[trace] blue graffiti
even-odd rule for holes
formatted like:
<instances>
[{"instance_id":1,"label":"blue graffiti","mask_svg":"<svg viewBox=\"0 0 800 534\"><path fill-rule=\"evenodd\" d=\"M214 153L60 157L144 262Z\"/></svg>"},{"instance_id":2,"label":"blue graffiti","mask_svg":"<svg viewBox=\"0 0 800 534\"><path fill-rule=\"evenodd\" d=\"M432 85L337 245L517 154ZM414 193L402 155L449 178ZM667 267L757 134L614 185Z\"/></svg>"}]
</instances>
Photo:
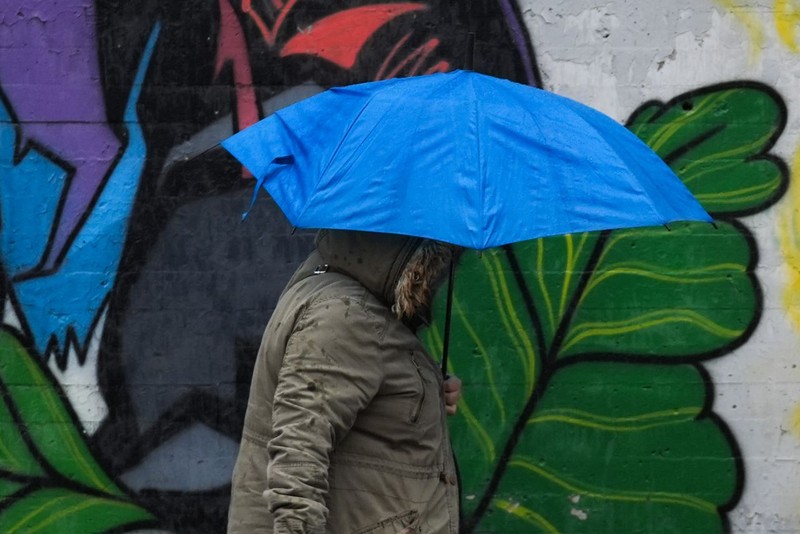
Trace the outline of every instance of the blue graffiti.
<instances>
[{"instance_id":1,"label":"blue graffiti","mask_svg":"<svg viewBox=\"0 0 800 534\"><path fill-rule=\"evenodd\" d=\"M125 109L124 120L128 135L127 146L108 179L93 209L58 270L47 276L14 281L14 276L30 269L38 262L45 248L69 172L34 145L15 165L14 153L17 142L17 131L10 111L0 99L0 239L2 266L9 281L7 288L17 306L17 311L37 350L44 354L52 342L62 351L69 335L80 346L84 346L115 282L131 213L145 162L146 148L136 109L144 79L157 41L160 25L156 23L147 41Z\"/></svg>"}]
</instances>

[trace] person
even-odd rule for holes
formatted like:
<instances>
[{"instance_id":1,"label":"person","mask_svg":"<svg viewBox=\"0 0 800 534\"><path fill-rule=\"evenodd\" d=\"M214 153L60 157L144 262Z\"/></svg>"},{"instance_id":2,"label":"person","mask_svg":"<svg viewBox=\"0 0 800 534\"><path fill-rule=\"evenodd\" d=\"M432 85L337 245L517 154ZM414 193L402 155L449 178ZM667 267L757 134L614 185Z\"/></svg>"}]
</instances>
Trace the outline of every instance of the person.
<instances>
[{"instance_id":1,"label":"person","mask_svg":"<svg viewBox=\"0 0 800 534\"><path fill-rule=\"evenodd\" d=\"M314 251L289 281L266 328L255 364L239 454L234 469L228 523L228 534L252 533L443 533L458 533L458 480L445 417L455 412L461 386L457 378L443 379L441 371L415 334L428 321L433 293L460 252L459 247L416 237L325 229L317 234Z\"/></svg>"}]
</instances>

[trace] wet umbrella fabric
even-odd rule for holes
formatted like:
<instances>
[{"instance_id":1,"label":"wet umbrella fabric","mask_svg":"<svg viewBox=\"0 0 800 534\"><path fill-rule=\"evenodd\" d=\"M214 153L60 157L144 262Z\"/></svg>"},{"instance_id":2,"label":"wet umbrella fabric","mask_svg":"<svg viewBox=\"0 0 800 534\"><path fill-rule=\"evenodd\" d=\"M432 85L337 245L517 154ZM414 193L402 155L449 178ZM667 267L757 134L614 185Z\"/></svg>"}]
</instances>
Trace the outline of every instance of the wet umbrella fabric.
<instances>
[{"instance_id":1,"label":"wet umbrella fabric","mask_svg":"<svg viewBox=\"0 0 800 534\"><path fill-rule=\"evenodd\" d=\"M479 249L552 235L609 229L667 224L679 220L712 221L679 179L655 153L626 128L596 110L550 92L469 71L454 72L390 80L334 88L283 109L222 142L222 146L248 168L279 205L292 224L305 228L333 228L414 235Z\"/></svg>"}]
</instances>

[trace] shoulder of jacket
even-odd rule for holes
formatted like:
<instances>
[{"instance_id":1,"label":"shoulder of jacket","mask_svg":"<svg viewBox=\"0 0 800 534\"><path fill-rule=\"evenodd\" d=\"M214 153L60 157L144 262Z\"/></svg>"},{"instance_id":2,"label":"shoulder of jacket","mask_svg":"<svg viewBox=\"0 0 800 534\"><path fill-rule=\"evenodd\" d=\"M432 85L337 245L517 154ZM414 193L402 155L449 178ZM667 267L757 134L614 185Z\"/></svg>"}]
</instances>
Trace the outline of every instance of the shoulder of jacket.
<instances>
[{"instance_id":1,"label":"shoulder of jacket","mask_svg":"<svg viewBox=\"0 0 800 534\"><path fill-rule=\"evenodd\" d=\"M345 275L337 273L326 273L307 278L309 294L301 317L301 321L312 315L322 313L331 318L334 322L339 323L344 327L356 320L366 320L372 325L378 335L383 336L387 329L392 316L389 308L357 281ZM360 312L353 316L348 312L354 308Z\"/></svg>"}]
</instances>

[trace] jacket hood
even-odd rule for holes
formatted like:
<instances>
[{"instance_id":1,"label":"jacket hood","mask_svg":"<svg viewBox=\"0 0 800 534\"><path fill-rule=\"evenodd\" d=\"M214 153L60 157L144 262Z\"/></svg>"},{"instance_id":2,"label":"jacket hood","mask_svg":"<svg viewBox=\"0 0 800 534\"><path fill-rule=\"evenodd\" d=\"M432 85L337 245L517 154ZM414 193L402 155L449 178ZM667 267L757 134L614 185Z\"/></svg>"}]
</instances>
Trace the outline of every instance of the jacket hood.
<instances>
[{"instance_id":1,"label":"jacket hood","mask_svg":"<svg viewBox=\"0 0 800 534\"><path fill-rule=\"evenodd\" d=\"M374 295L390 306L395 303L395 288L403 270L417 249L424 242L422 238L399 235L355 231L333 230L321 230L317 235L316 248L324 263L333 270L345 274L358 281Z\"/></svg>"},{"instance_id":2,"label":"jacket hood","mask_svg":"<svg viewBox=\"0 0 800 534\"><path fill-rule=\"evenodd\" d=\"M321 230L318 235L316 243L318 256L331 270L345 274L358 281L374 295L384 302L396 315L414 329L430 320L430 307L433 295L449 265L456 257L461 248L429 239L399 235L353 231L333 230Z\"/></svg>"}]
</instances>

